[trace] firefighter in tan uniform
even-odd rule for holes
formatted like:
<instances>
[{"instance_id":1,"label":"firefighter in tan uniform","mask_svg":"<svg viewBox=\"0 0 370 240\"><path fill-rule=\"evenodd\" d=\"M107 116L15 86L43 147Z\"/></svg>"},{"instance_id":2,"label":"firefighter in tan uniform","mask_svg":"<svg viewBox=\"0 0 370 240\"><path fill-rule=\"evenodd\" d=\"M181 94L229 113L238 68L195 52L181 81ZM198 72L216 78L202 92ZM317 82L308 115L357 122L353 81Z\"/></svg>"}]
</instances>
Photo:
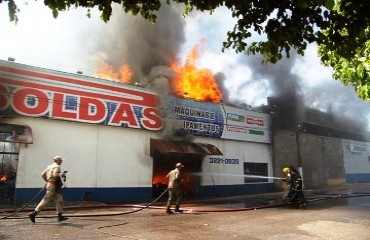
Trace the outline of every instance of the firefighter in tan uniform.
<instances>
[{"instance_id":1,"label":"firefighter in tan uniform","mask_svg":"<svg viewBox=\"0 0 370 240\"><path fill-rule=\"evenodd\" d=\"M290 167L286 167L281 170L286 174L285 178L283 178L284 186L283 196L283 200L284 202L288 202L289 201L288 197L291 190L291 185L292 177Z\"/></svg>"},{"instance_id":2,"label":"firefighter in tan uniform","mask_svg":"<svg viewBox=\"0 0 370 240\"><path fill-rule=\"evenodd\" d=\"M50 165L42 172L41 176L46 183L46 193L42 200L37 206L34 211L29 214L29 217L32 222L35 223L35 218L38 213L52 201L54 200L56 207L56 211L58 215L58 221L63 221L69 218L62 216L63 210L63 199L61 193L61 188L63 184L61 177L65 177L65 173L61 173L60 165L62 164L63 158L58 156L53 157L54 163Z\"/></svg>"},{"instance_id":3,"label":"firefighter in tan uniform","mask_svg":"<svg viewBox=\"0 0 370 240\"><path fill-rule=\"evenodd\" d=\"M184 166L180 163L176 163L176 168L168 173L166 177L168 178L168 196L166 212L169 213L173 213L170 208L171 207L171 203L176 199L176 205L175 212L182 212L184 211L180 210L180 206L182 199L183 196L182 191L180 186L181 180L181 171Z\"/></svg>"}]
</instances>

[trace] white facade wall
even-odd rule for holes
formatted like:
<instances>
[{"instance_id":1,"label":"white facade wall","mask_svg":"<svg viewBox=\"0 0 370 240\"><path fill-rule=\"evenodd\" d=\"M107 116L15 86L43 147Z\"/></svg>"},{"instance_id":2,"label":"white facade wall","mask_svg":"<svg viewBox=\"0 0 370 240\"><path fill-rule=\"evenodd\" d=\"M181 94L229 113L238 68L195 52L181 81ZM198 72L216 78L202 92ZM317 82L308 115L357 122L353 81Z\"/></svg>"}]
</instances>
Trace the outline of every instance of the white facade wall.
<instances>
[{"instance_id":1,"label":"white facade wall","mask_svg":"<svg viewBox=\"0 0 370 240\"><path fill-rule=\"evenodd\" d=\"M360 142L352 140L347 140L343 139L342 142L343 153L344 163L346 174L356 174L363 173L370 174L370 143L364 142Z\"/></svg>"},{"instance_id":2,"label":"white facade wall","mask_svg":"<svg viewBox=\"0 0 370 240\"><path fill-rule=\"evenodd\" d=\"M124 187L151 187L153 171L153 160L150 154L150 138L158 138L155 133L148 131L78 123L65 121L19 117L7 122L13 124L27 125L31 127L33 134L33 144L21 144L18 166L17 188L40 188L44 183L40 176L45 167L53 162L52 158L56 155L60 155L66 159L62 165L62 170L68 170L67 180L67 186L73 188L101 188ZM244 184L243 162L268 163L270 177L272 173L272 162L269 144L196 137L193 142L213 144L218 147L224 155L220 156L206 156L203 160L201 186ZM210 158L221 158L228 161L233 159L233 163L210 163ZM234 163L237 158L238 164Z\"/></svg>"},{"instance_id":3,"label":"white facade wall","mask_svg":"<svg viewBox=\"0 0 370 240\"><path fill-rule=\"evenodd\" d=\"M203 161L202 172L203 170L202 186L217 185L223 185L244 184L244 162L255 163L268 163L268 176L272 176L272 161L271 148L269 144L258 143L228 140L222 140L212 139L212 141L206 141L218 147L222 152L224 156L206 156ZM212 158L222 158L215 163ZM270 178L268 182L273 182ZM202 142L199 138L198 142Z\"/></svg>"},{"instance_id":4,"label":"white facade wall","mask_svg":"<svg viewBox=\"0 0 370 240\"><path fill-rule=\"evenodd\" d=\"M56 155L60 155L66 159L62 165L62 170L68 170L68 187L98 188L105 187L151 187L152 171L152 159L149 155L149 141L150 137L154 137L151 132L105 126L84 124L64 121L29 118L15 118L7 123L17 124L25 124L31 127L33 132L33 144L22 144L19 157L17 183L17 188L38 188L44 184L40 175L47 165L53 162L52 158Z\"/></svg>"}]
</instances>

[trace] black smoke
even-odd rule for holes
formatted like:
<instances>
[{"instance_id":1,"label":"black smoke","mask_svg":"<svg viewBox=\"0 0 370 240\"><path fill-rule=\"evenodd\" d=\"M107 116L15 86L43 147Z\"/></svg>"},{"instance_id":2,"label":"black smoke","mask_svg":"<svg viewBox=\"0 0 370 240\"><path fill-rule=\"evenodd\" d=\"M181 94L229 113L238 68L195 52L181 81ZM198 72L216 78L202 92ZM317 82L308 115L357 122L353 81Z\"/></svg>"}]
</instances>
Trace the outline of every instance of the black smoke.
<instances>
[{"instance_id":1,"label":"black smoke","mask_svg":"<svg viewBox=\"0 0 370 240\"><path fill-rule=\"evenodd\" d=\"M351 86L343 87L337 80L327 81L313 87L308 87L304 84L300 74L293 71L294 64L302 57L293 52L289 59L284 59L275 64L268 63L262 64L262 56L248 56L242 54L238 56L238 63L249 67L252 72L252 80L246 82L239 87L239 92L257 85L267 94L261 97L268 98L268 106L256 106L244 99L230 99L231 94L224 84L228 79L224 73L220 72L215 74L215 78L223 94L223 103L240 108L262 110L269 113L278 113L295 122L304 121L330 127L335 126L344 130L355 131L368 130L368 117L370 113L369 107L365 102L358 98ZM141 17L123 13L120 9L113 14L112 20L96 42L97 47L94 60L103 60L117 69L123 64L128 64L134 73L132 81L139 82L144 86L157 92L160 97L165 98L171 92L170 80L173 73L170 67L171 63L175 60L185 41L185 20L182 16L182 8L177 5L168 5L164 3L157 15L157 21L154 25ZM166 115L166 107L162 106L164 115ZM166 101L162 98L161 103ZM99 65L99 61L94 62Z\"/></svg>"},{"instance_id":2,"label":"black smoke","mask_svg":"<svg viewBox=\"0 0 370 240\"><path fill-rule=\"evenodd\" d=\"M180 49L185 40L185 36L184 31L185 21L181 13L181 9L176 5L168 5L164 2L157 15L157 21L152 23L144 19L140 16L133 16L130 14L126 14L120 9L115 9L112 18L107 27L100 33L96 43L97 47L94 58L97 70L102 59L116 70L123 64L128 64L133 73L133 80L137 82L145 82L146 77L155 66L169 66L175 60Z\"/></svg>"},{"instance_id":3,"label":"black smoke","mask_svg":"<svg viewBox=\"0 0 370 240\"><path fill-rule=\"evenodd\" d=\"M290 58L286 58L275 64L268 63L262 64L262 57L258 56L240 56L240 62L248 66L252 69L252 73L253 84L260 82L262 87L267 85L271 93L268 97L268 106L253 106L254 109L261 110L269 113L278 114L289 121L289 124L300 122L306 122L323 126L339 129L343 131L354 132L360 134L365 131L369 131L369 121L370 109L367 103L357 96L352 86L344 86L338 81L334 79L320 83L313 87L309 87L303 80L300 74L292 70L296 61L303 57L293 53ZM246 82L240 89L247 88L251 82ZM240 106L240 102L233 103ZM317 71L315 68L310 71Z\"/></svg>"}]
</instances>

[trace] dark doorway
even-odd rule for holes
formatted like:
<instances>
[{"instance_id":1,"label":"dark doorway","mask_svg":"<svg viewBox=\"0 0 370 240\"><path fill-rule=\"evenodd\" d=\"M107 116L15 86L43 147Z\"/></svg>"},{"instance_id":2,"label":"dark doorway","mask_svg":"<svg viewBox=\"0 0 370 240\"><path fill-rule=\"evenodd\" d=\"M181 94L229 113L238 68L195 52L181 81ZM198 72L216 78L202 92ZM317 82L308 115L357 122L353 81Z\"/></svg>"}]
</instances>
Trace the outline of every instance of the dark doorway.
<instances>
[{"instance_id":1,"label":"dark doorway","mask_svg":"<svg viewBox=\"0 0 370 240\"><path fill-rule=\"evenodd\" d=\"M166 190L168 182L166 175L175 168L176 163L181 162L184 166L183 170L182 185L185 197L190 198L199 196L200 186L200 174L202 171L202 162L205 155L222 155L222 152L215 146L211 144L180 141L173 141L158 139L150 139L150 154L153 158L153 197L158 197Z\"/></svg>"},{"instance_id":2,"label":"dark doorway","mask_svg":"<svg viewBox=\"0 0 370 240\"><path fill-rule=\"evenodd\" d=\"M178 153L165 153L163 152L154 154L153 159L153 197L158 197L167 187L168 181L166 177L169 171L174 170L176 163L181 162L184 166L183 171L183 175L182 188L184 192L184 197L191 198L199 196L200 181L200 177L199 173L201 172L202 161L205 155L194 154ZM163 198L167 198L166 194Z\"/></svg>"},{"instance_id":3,"label":"dark doorway","mask_svg":"<svg viewBox=\"0 0 370 240\"><path fill-rule=\"evenodd\" d=\"M21 125L17 125L4 123L0 123L0 202L14 202L17 171L18 163L18 159L20 148L20 143L29 144L33 144L32 130L29 126Z\"/></svg>"},{"instance_id":4,"label":"dark doorway","mask_svg":"<svg viewBox=\"0 0 370 240\"><path fill-rule=\"evenodd\" d=\"M5 142L1 141L4 136L4 133L0 133L0 198L0 203L13 202L15 193L16 177L18 163L19 147L19 143Z\"/></svg>"}]
</instances>

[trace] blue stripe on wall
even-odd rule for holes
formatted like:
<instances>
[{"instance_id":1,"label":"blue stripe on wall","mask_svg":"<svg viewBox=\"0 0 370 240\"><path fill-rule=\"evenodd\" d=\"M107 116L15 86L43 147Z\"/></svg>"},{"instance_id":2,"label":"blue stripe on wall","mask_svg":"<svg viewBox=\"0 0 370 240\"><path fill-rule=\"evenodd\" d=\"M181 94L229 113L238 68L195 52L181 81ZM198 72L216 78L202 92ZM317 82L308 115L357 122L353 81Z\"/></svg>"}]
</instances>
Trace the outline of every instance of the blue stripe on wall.
<instances>
[{"instance_id":1,"label":"blue stripe on wall","mask_svg":"<svg viewBox=\"0 0 370 240\"><path fill-rule=\"evenodd\" d=\"M146 201L153 198L152 195L152 187L146 187L140 188L138 187L131 187L126 188L67 188L62 190L62 194L65 201L96 201L108 203L119 203L141 201ZM207 186L200 186L199 197L226 196L234 196L247 194L266 193L273 192L273 183L260 183L256 184L227 185ZM31 201L37 194L37 197L33 200L37 202L41 200L45 193L45 189L40 192L41 189L31 188L15 188L15 201L18 203Z\"/></svg>"},{"instance_id":2,"label":"blue stripe on wall","mask_svg":"<svg viewBox=\"0 0 370 240\"><path fill-rule=\"evenodd\" d=\"M370 183L370 173L354 173L350 174L346 174L346 182L349 183Z\"/></svg>"},{"instance_id":3,"label":"blue stripe on wall","mask_svg":"<svg viewBox=\"0 0 370 240\"><path fill-rule=\"evenodd\" d=\"M66 188L62 190L62 194L65 201L99 201L109 203L118 203L134 201L148 199L152 199L152 188L150 187L143 188L135 187L129 188ZM28 202L32 200L33 197L39 193L39 194L34 201L40 201L45 194L45 190L39 191L42 189L30 188L15 188L15 202Z\"/></svg>"}]
</instances>

